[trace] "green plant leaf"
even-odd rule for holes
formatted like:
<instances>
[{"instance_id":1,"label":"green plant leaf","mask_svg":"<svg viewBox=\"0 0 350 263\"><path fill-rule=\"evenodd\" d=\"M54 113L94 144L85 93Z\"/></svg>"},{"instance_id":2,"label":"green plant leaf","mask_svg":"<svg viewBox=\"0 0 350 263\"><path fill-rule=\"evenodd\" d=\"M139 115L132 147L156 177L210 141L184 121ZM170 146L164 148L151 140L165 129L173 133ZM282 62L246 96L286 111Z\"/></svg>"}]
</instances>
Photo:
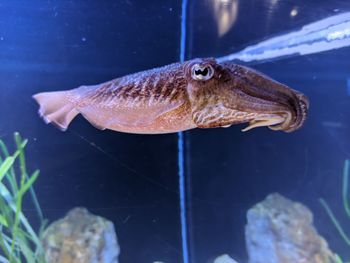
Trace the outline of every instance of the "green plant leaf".
<instances>
[{"instance_id":1,"label":"green plant leaf","mask_svg":"<svg viewBox=\"0 0 350 263\"><path fill-rule=\"evenodd\" d=\"M16 179L14 167L11 167L8 173L9 173L6 177L6 178L9 182L11 186L12 193L16 193L18 189ZM2 152L5 158L10 156L9 152L6 146L2 140L0 140L0 149ZM0 163L4 162L3 161L1 157L0 159Z\"/></svg>"},{"instance_id":2,"label":"green plant leaf","mask_svg":"<svg viewBox=\"0 0 350 263\"><path fill-rule=\"evenodd\" d=\"M340 257L339 255L335 254L335 257L336 263L343 263L343 261Z\"/></svg>"},{"instance_id":3,"label":"green plant leaf","mask_svg":"<svg viewBox=\"0 0 350 263\"><path fill-rule=\"evenodd\" d=\"M15 142L18 150L19 152L19 163L21 174L21 185L23 184L27 176L26 165L25 163L24 148L28 141L26 140L22 141L22 139L18 132L17 131L14 135Z\"/></svg>"},{"instance_id":4,"label":"green plant leaf","mask_svg":"<svg viewBox=\"0 0 350 263\"><path fill-rule=\"evenodd\" d=\"M24 149L28 140L23 140L19 134L15 132L14 137L17 148L14 154L10 155L8 149L4 143L0 140L0 213L0 248L1 252L0 262L13 263L29 262L32 263L44 263L45 260L43 247L39 237L35 232L22 211L22 205L23 199L29 190L32 201L38 213L41 224L40 231L44 226L44 221L40 207L34 191L33 186L39 175L39 170L35 171L31 176L28 175L25 160ZM19 164L18 175L16 175L17 169L13 168Z\"/></svg>"},{"instance_id":5,"label":"green plant leaf","mask_svg":"<svg viewBox=\"0 0 350 263\"><path fill-rule=\"evenodd\" d=\"M24 184L21 188L18 193L18 195L24 195L24 192L25 194L37 179L39 175L39 170L36 170L33 174Z\"/></svg>"},{"instance_id":6,"label":"green plant leaf","mask_svg":"<svg viewBox=\"0 0 350 263\"><path fill-rule=\"evenodd\" d=\"M342 193L343 205L346 213L349 218L350 218L350 209L348 201L349 196L348 195L348 189L349 171L349 160L345 160L344 164L343 173Z\"/></svg>"},{"instance_id":7,"label":"green plant leaf","mask_svg":"<svg viewBox=\"0 0 350 263\"><path fill-rule=\"evenodd\" d=\"M0 170L0 183L2 180L5 176L8 171L12 166L15 160L15 157L11 156L9 158L8 156L2 164L1 163Z\"/></svg>"},{"instance_id":8,"label":"green plant leaf","mask_svg":"<svg viewBox=\"0 0 350 263\"><path fill-rule=\"evenodd\" d=\"M5 144L1 139L0 141L0 148L4 156L6 157L10 155L8 150Z\"/></svg>"},{"instance_id":9,"label":"green plant leaf","mask_svg":"<svg viewBox=\"0 0 350 263\"><path fill-rule=\"evenodd\" d=\"M333 212L329 206L323 198L319 199L319 200L321 204L324 208L326 212L330 218L333 224L336 228L338 231L340 235L348 246L350 246L350 240L348 236L346 234L338 221L335 216Z\"/></svg>"},{"instance_id":10,"label":"green plant leaf","mask_svg":"<svg viewBox=\"0 0 350 263\"><path fill-rule=\"evenodd\" d=\"M0 215L0 224L6 227L10 226L9 225L6 218L2 215Z\"/></svg>"},{"instance_id":11,"label":"green plant leaf","mask_svg":"<svg viewBox=\"0 0 350 263\"><path fill-rule=\"evenodd\" d=\"M10 247L5 240L6 235L3 233L1 233L0 236L0 247L7 258L11 257L10 256L9 247Z\"/></svg>"},{"instance_id":12,"label":"green plant leaf","mask_svg":"<svg viewBox=\"0 0 350 263\"><path fill-rule=\"evenodd\" d=\"M35 253L31 248L29 243L27 239L27 233L23 232L24 231L19 231L18 234L17 243L20 250L26 260L25 262L36 262L35 259Z\"/></svg>"}]
</instances>

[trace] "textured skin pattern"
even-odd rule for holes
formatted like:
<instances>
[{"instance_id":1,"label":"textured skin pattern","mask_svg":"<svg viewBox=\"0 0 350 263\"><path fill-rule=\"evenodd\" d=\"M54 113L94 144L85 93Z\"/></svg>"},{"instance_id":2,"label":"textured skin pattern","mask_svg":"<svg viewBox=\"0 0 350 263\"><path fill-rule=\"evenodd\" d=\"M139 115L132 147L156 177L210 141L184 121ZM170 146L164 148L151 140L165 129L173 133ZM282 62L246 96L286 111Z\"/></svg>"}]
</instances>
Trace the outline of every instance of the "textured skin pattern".
<instances>
[{"instance_id":1,"label":"textured skin pattern","mask_svg":"<svg viewBox=\"0 0 350 263\"><path fill-rule=\"evenodd\" d=\"M304 95L251 69L229 62L220 64L211 58L190 60L184 63L178 63L125 76L94 86L84 86L64 92L58 92L38 93L34 97L40 105L40 113L46 122L52 122L64 131L75 115L80 113L97 128L133 133L166 133L182 131L198 127L203 128L225 127L239 123L249 122L248 129L261 126L268 126L273 130L293 131L301 127L307 117L308 101ZM199 77L195 74L210 74L209 75Z\"/></svg>"},{"instance_id":2,"label":"textured skin pattern","mask_svg":"<svg viewBox=\"0 0 350 263\"><path fill-rule=\"evenodd\" d=\"M162 133L175 132L179 129L184 130L194 128L195 126L191 118L190 105L186 90L187 81L184 77L182 64L176 63L170 65L129 75L109 81L98 86L84 86L72 91L71 95L71 100L85 117L97 127L133 133Z\"/></svg>"},{"instance_id":3,"label":"textured skin pattern","mask_svg":"<svg viewBox=\"0 0 350 263\"><path fill-rule=\"evenodd\" d=\"M92 103L98 103L105 107L117 107L123 105L134 107L146 105L151 106L157 104L161 104L174 103L185 98L186 94L186 86L187 82L184 78L182 67L178 62L164 67L133 74L107 82L96 89L91 91L88 96Z\"/></svg>"}]
</instances>

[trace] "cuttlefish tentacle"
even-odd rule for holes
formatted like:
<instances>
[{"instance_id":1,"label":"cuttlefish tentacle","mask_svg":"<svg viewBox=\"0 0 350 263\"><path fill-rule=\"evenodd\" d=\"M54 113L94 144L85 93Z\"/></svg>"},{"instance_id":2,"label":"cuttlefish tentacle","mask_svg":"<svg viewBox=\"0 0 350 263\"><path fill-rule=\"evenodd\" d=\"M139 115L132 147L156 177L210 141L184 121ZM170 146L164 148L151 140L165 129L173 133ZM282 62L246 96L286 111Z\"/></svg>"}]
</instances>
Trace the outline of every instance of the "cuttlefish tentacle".
<instances>
[{"instance_id":1,"label":"cuttlefish tentacle","mask_svg":"<svg viewBox=\"0 0 350 263\"><path fill-rule=\"evenodd\" d=\"M235 124L248 122L249 126L242 131L262 126L267 126L274 130L293 131L301 127L306 118L309 105L306 96L251 69L232 63L219 64L213 59L196 59L181 63L175 63L170 65L125 76L95 86L82 86L75 89L64 91L39 93L33 96L40 106L39 113L44 119L46 123L52 123L62 130L66 130L71 121L80 114L96 127L100 129L109 129L122 132L152 134L177 132L197 128L204 128L227 127Z\"/></svg>"}]
</instances>

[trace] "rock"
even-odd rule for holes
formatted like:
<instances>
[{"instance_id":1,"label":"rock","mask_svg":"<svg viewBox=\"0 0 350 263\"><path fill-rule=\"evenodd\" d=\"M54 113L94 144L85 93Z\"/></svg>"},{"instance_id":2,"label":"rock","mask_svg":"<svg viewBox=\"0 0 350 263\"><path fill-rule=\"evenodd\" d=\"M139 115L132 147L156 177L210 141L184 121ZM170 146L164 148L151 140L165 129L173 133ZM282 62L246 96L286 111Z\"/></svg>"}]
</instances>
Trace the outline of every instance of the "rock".
<instances>
[{"instance_id":1,"label":"rock","mask_svg":"<svg viewBox=\"0 0 350 263\"><path fill-rule=\"evenodd\" d=\"M246 244L250 263L332 263L336 262L334 254L330 250L326 241L317 232L313 224L313 216L309 209L299 203L289 200L278 194L270 194L263 202L259 203L249 210L247 214L247 223L245 231L246 239Z\"/></svg>"},{"instance_id":2,"label":"rock","mask_svg":"<svg viewBox=\"0 0 350 263\"><path fill-rule=\"evenodd\" d=\"M63 218L51 224L43 233L43 244L45 251L45 256L47 263L118 263L118 257L120 250L117 240L113 223L101 217L91 214L84 208L75 208L68 212L68 214Z\"/></svg>"},{"instance_id":3,"label":"rock","mask_svg":"<svg viewBox=\"0 0 350 263\"><path fill-rule=\"evenodd\" d=\"M218 257L214 260L214 263L237 263L237 261L236 261L229 256L230 255L224 254Z\"/></svg>"}]
</instances>

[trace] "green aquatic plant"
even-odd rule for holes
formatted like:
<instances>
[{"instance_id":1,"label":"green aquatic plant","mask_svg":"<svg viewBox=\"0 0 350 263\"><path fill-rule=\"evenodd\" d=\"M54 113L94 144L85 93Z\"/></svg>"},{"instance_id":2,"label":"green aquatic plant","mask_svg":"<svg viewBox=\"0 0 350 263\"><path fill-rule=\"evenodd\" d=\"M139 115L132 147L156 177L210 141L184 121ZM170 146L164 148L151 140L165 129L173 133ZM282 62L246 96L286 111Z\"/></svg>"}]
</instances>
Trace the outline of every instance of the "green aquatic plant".
<instances>
[{"instance_id":1,"label":"green aquatic plant","mask_svg":"<svg viewBox=\"0 0 350 263\"><path fill-rule=\"evenodd\" d=\"M335 258L336 263L348 263L346 262L345 262L341 259L339 255L337 255L336 253Z\"/></svg>"},{"instance_id":2,"label":"green aquatic plant","mask_svg":"<svg viewBox=\"0 0 350 263\"><path fill-rule=\"evenodd\" d=\"M342 201L346 216L350 219L350 215L349 196L348 194L349 190L349 174L350 162L347 158L344 162L343 174L342 179ZM328 204L324 199L320 198L319 200L321 204L330 218L330 219L337 230L341 237L348 246L350 246L350 239L337 219L334 213ZM336 256L336 262L338 263L342 263L344 262L337 254Z\"/></svg>"},{"instance_id":3,"label":"green aquatic plant","mask_svg":"<svg viewBox=\"0 0 350 263\"><path fill-rule=\"evenodd\" d=\"M45 225L45 221L35 193L33 188L33 184L37 179L39 175L38 169L31 174L27 173L24 149L28 140L23 140L19 134L15 132L14 136L16 147L16 151L11 155L4 142L0 139L0 263L19 263L23 262L40 263L45 263L44 252L40 239L40 236ZM38 215L41 227L38 235L29 222L22 209L23 198L28 191Z\"/></svg>"}]
</instances>

